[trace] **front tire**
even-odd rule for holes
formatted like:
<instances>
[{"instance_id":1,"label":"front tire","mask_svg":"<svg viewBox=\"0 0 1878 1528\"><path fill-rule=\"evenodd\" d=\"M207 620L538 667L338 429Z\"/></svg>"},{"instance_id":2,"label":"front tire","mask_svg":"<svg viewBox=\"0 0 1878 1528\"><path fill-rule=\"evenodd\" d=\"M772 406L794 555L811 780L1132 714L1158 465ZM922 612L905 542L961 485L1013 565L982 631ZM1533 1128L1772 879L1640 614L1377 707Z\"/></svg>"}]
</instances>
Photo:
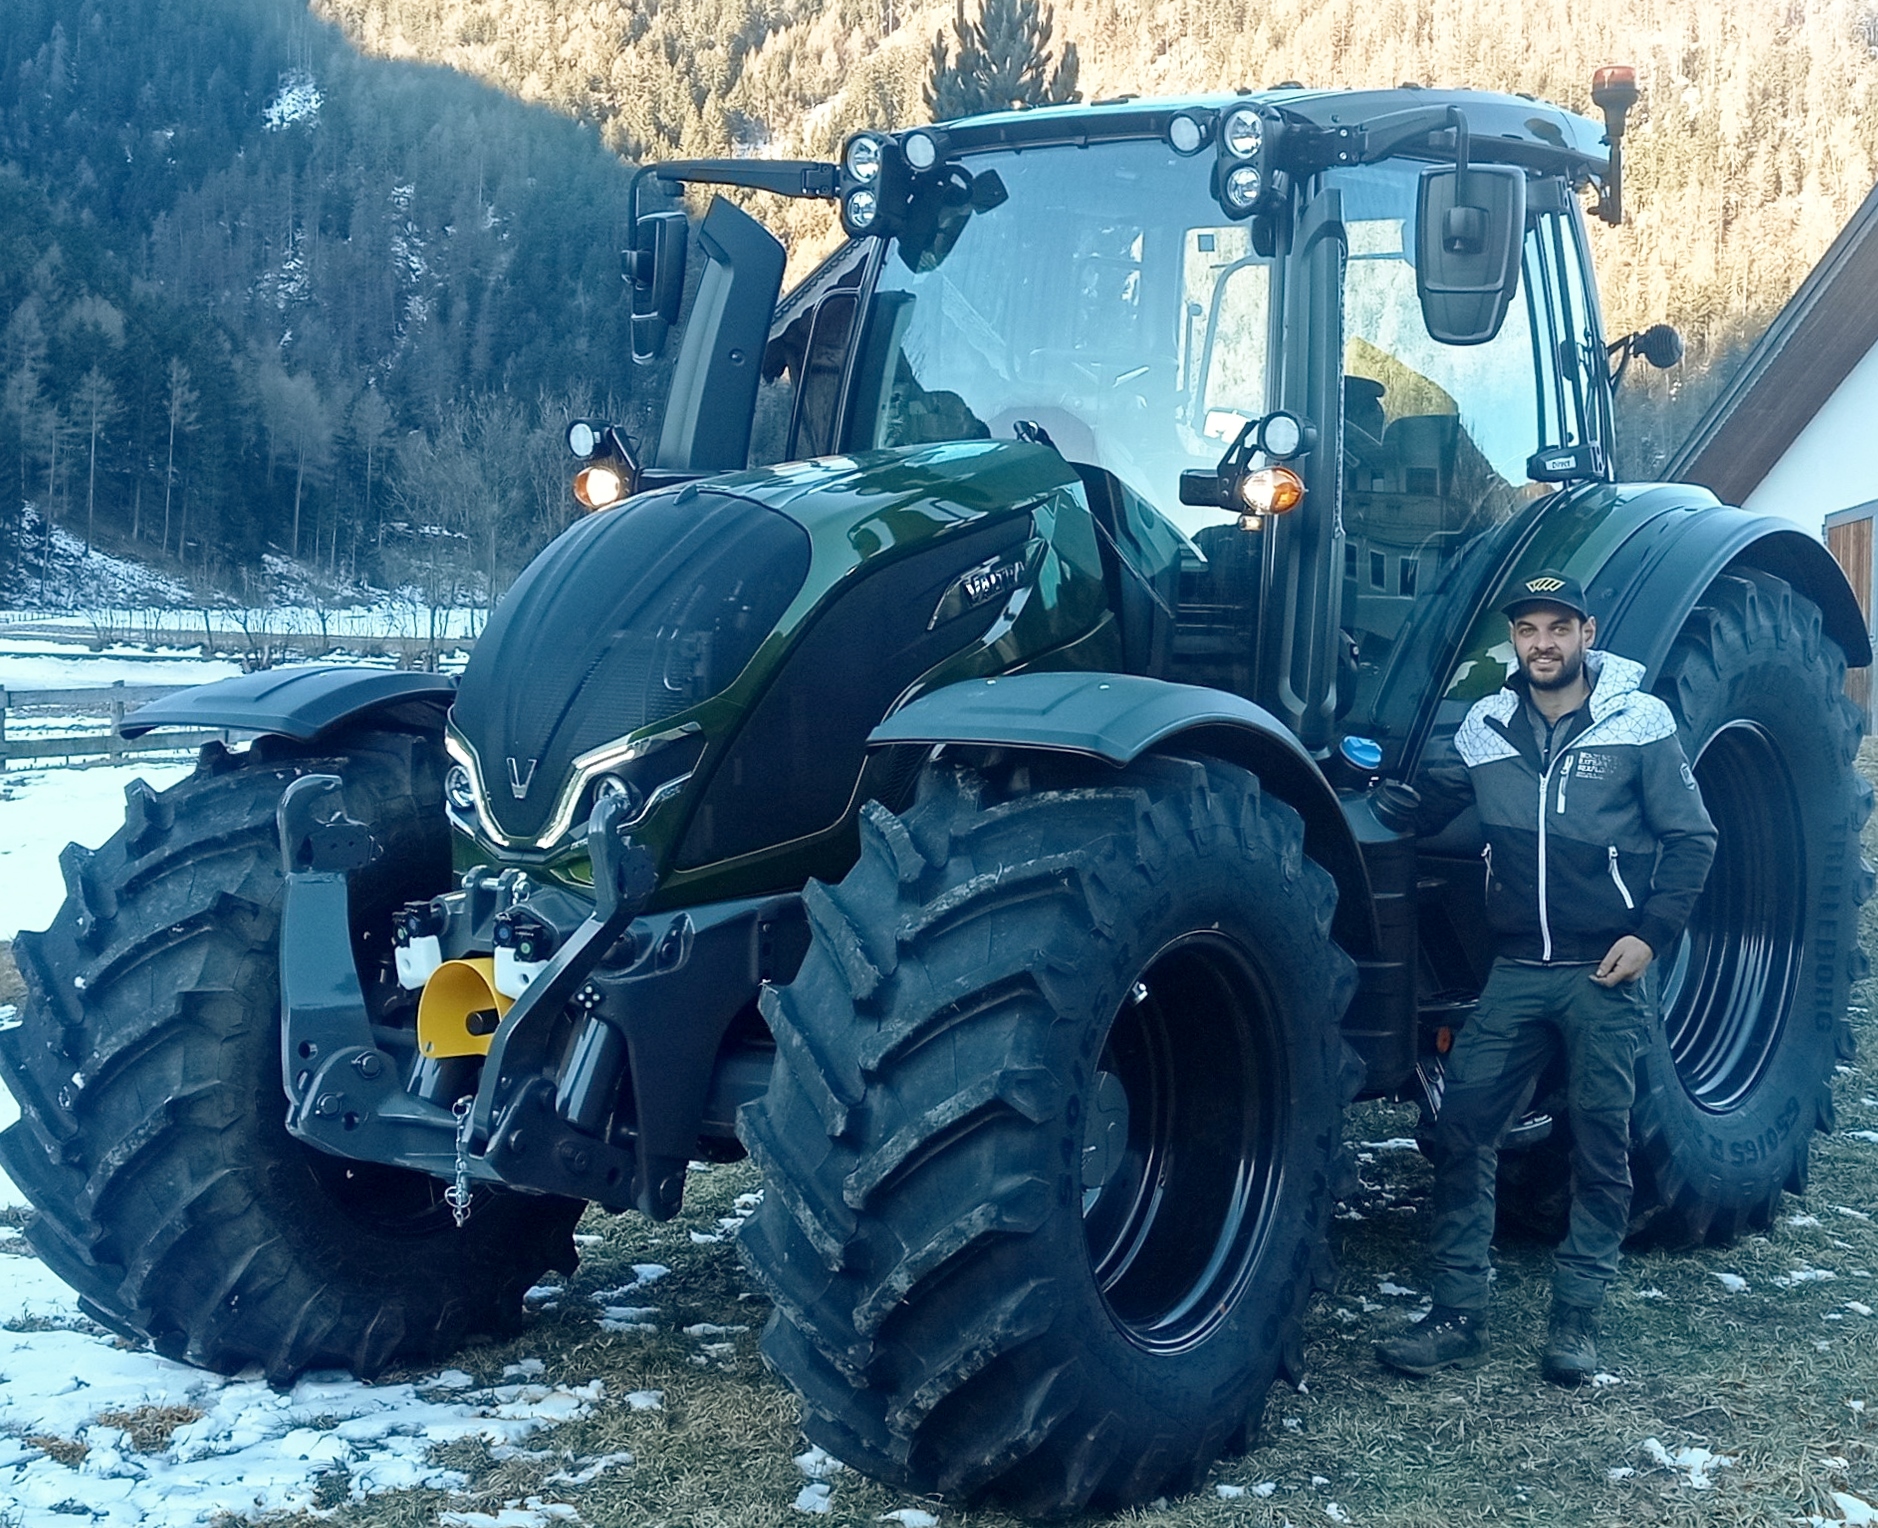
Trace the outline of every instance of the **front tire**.
<instances>
[{"instance_id":1,"label":"front tire","mask_svg":"<svg viewBox=\"0 0 1878 1528\"><path fill-rule=\"evenodd\" d=\"M1115 1508L1190 1489L1256 1413L1282 1361L1295 1357L1301 1313L1325 1236L1343 1103L1355 1086L1336 1024L1354 989L1354 966L1329 937L1335 886L1304 854L1301 820L1241 770L1194 759L1151 756L1122 771L1076 762L929 769L907 814L864 808L861 861L838 886L807 888L813 945L796 981L763 997L778 1053L768 1094L743 1112L741 1134L765 1175L765 1202L741 1235L745 1259L776 1305L762 1351L799 1395L809 1438L872 1475L922 1491L999 1498L1032 1515Z\"/></svg>"},{"instance_id":2,"label":"front tire","mask_svg":"<svg viewBox=\"0 0 1878 1528\"><path fill-rule=\"evenodd\" d=\"M240 757L211 744L194 776L158 796L138 781L128 789L127 824L96 854L71 845L62 858L70 895L46 933L21 933L14 947L28 991L21 1024L0 1034L0 1073L21 1107L21 1120L0 1137L0 1163L38 1210L26 1233L42 1259L81 1295L81 1308L114 1331L148 1339L159 1353L229 1374L258 1363L276 1385L309 1368L341 1367L368 1378L396 1361L433 1362L475 1334L506 1334L520 1327L522 1293L546 1266L571 1270L578 1202L505 1193L482 1194L459 1232L435 1181L424 1175L331 1157L288 1136L281 1079L277 946L283 885L274 814L286 785L308 771L342 776L349 810L369 823L381 853L349 886L355 941L388 940L390 910L445 883L450 869L435 736L381 729L315 750L264 737Z\"/></svg>"}]
</instances>

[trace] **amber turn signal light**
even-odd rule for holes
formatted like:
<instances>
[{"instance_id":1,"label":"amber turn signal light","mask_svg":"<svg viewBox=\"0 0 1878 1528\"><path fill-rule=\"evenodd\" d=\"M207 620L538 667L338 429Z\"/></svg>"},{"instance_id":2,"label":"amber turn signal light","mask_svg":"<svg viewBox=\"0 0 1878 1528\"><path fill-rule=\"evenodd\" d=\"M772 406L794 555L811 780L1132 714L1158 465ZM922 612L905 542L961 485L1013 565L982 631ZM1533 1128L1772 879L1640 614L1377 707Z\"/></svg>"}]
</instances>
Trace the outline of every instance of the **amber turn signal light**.
<instances>
[{"instance_id":1,"label":"amber turn signal light","mask_svg":"<svg viewBox=\"0 0 1878 1528\"><path fill-rule=\"evenodd\" d=\"M1305 495L1305 485L1299 474L1289 467L1271 466L1247 474L1241 481L1238 491L1246 513L1262 516L1286 513L1301 503Z\"/></svg>"}]
</instances>

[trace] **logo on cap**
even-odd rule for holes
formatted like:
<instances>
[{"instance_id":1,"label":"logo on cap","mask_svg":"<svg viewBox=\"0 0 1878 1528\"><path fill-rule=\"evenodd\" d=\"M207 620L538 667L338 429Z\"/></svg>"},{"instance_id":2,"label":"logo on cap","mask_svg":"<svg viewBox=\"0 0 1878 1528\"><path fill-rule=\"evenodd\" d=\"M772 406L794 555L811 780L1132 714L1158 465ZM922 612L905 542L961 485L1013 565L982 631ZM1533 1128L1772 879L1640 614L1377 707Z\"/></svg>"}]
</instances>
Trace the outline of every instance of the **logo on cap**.
<instances>
[{"instance_id":1,"label":"logo on cap","mask_svg":"<svg viewBox=\"0 0 1878 1528\"><path fill-rule=\"evenodd\" d=\"M1564 580L1550 577L1541 577L1529 581L1525 586L1529 593L1547 593L1554 592L1564 587Z\"/></svg>"}]
</instances>

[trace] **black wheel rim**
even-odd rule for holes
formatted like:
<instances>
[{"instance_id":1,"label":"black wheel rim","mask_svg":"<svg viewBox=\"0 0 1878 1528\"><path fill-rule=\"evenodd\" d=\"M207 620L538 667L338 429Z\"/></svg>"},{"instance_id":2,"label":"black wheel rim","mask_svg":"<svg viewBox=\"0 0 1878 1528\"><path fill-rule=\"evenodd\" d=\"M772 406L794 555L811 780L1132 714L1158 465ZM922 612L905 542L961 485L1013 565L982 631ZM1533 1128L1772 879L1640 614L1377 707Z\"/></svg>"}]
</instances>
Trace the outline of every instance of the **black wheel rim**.
<instances>
[{"instance_id":1,"label":"black wheel rim","mask_svg":"<svg viewBox=\"0 0 1878 1528\"><path fill-rule=\"evenodd\" d=\"M1662 1000L1669 1051L1684 1089L1698 1106L1716 1114L1731 1111L1758 1085L1776 1054L1802 971L1806 839L1796 791L1780 749L1762 726L1744 722L1723 727L1704 746L1694 766L1705 804L1720 833L1716 857L1687 931L1664 974Z\"/></svg>"},{"instance_id":2,"label":"black wheel rim","mask_svg":"<svg viewBox=\"0 0 1878 1528\"><path fill-rule=\"evenodd\" d=\"M1084 1230L1091 1266L1110 1316L1134 1344L1155 1351L1179 1351L1201 1342L1230 1315L1266 1240L1279 1186L1286 1050L1267 989L1241 946L1221 935L1207 932L1172 942L1148 963L1111 1025L1085 1125Z\"/></svg>"}]
</instances>

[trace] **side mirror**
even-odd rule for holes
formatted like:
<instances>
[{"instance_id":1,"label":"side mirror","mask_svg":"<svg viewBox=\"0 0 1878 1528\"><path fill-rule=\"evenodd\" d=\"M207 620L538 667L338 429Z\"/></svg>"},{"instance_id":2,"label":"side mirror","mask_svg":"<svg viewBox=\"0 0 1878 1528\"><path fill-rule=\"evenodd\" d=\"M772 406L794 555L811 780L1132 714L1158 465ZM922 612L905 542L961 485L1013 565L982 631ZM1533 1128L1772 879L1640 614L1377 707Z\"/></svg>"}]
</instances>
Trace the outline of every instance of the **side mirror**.
<instances>
[{"instance_id":1,"label":"side mirror","mask_svg":"<svg viewBox=\"0 0 1878 1528\"><path fill-rule=\"evenodd\" d=\"M1524 171L1515 166L1469 166L1464 161L1455 167L1433 167L1422 172L1418 190L1416 241L1418 293L1426 326L1433 339L1451 345L1482 345L1497 336L1517 287L1525 226L1526 190Z\"/></svg>"},{"instance_id":2,"label":"side mirror","mask_svg":"<svg viewBox=\"0 0 1878 1528\"><path fill-rule=\"evenodd\" d=\"M633 359L638 365L650 364L661 354L670 327L676 323L682 301L688 240L688 222L682 210L641 215L635 221L635 247L625 252L621 261L632 290L631 330Z\"/></svg>"},{"instance_id":3,"label":"side mirror","mask_svg":"<svg viewBox=\"0 0 1878 1528\"><path fill-rule=\"evenodd\" d=\"M1650 326L1636 336L1636 351L1655 369L1668 369L1679 364L1684 356L1684 343L1678 331L1666 322Z\"/></svg>"},{"instance_id":4,"label":"side mirror","mask_svg":"<svg viewBox=\"0 0 1878 1528\"><path fill-rule=\"evenodd\" d=\"M1658 323L1643 330L1630 333L1609 344L1608 351L1614 362L1610 379L1613 390L1620 386L1632 359L1640 356L1656 369L1668 369L1681 363L1684 355L1684 343L1678 330L1670 324Z\"/></svg>"}]
</instances>

